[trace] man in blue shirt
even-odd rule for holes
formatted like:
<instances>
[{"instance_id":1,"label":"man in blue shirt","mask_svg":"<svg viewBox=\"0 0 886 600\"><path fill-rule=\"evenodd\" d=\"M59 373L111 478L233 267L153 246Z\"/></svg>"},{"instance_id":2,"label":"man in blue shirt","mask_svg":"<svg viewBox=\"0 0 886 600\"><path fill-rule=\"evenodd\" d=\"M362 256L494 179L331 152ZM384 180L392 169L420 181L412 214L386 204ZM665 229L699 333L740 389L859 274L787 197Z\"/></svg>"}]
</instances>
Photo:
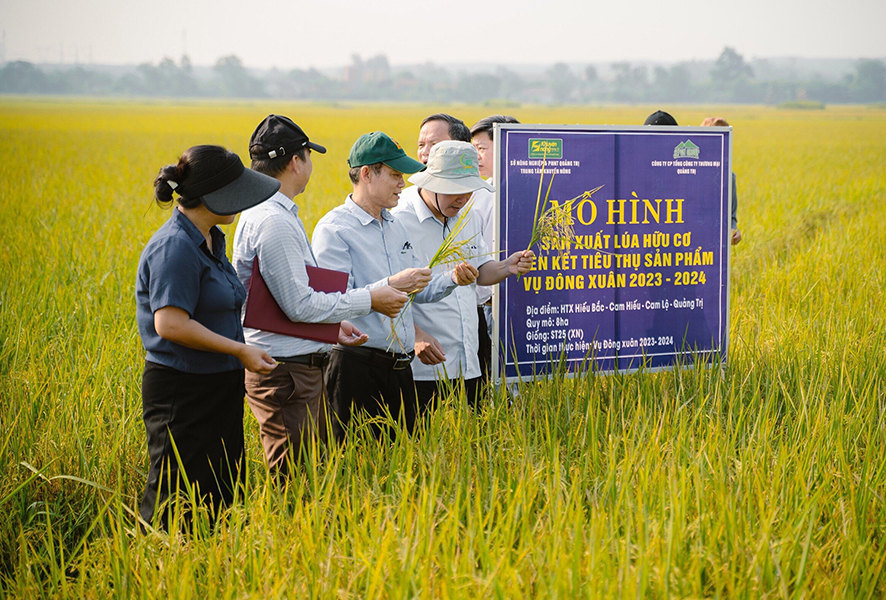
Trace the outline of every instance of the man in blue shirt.
<instances>
[{"instance_id":1,"label":"man in blue shirt","mask_svg":"<svg viewBox=\"0 0 886 600\"><path fill-rule=\"evenodd\" d=\"M476 280L478 273L475 267L466 263L458 264L450 274L439 274L432 279L430 269L419 264L405 229L388 211L396 206L405 184L403 174L419 172L425 166L408 157L400 145L385 134L378 131L360 137L353 146L348 160L353 191L342 204L323 217L315 228L313 236L314 251L320 266L349 273L348 290L382 283L414 295L414 302L433 302L450 294L456 285L468 285ZM331 355L327 375L327 386L330 402L342 425L348 425L352 411L362 410L374 417L384 417L388 412L394 420L402 420L410 432L415 422L416 396L410 363L414 357L415 332L411 311L408 307L393 321L376 312L355 318L352 322L370 338L363 347L336 346ZM375 435L381 434L382 428L375 425Z\"/></svg>"}]
</instances>

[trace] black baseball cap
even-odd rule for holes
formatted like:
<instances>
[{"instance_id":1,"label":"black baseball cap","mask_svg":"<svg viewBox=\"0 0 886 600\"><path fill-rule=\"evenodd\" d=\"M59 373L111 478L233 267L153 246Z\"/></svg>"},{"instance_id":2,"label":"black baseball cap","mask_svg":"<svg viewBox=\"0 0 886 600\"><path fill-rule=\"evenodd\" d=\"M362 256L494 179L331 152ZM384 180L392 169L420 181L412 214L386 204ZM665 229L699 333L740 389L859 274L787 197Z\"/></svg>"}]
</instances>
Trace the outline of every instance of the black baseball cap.
<instances>
[{"instance_id":1,"label":"black baseball cap","mask_svg":"<svg viewBox=\"0 0 886 600\"><path fill-rule=\"evenodd\" d=\"M281 184L278 180L246 168L237 154L226 150L224 160L214 172L207 172L203 178L198 181L189 182L187 186L178 186L172 187L181 197L192 199L199 198L203 205L211 212L220 215L230 215L239 213L272 197L279 189Z\"/></svg>"},{"instance_id":2,"label":"black baseball cap","mask_svg":"<svg viewBox=\"0 0 886 600\"><path fill-rule=\"evenodd\" d=\"M677 126L678 124L672 115L664 111L658 110L647 117L643 125Z\"/></svg>"},{"instance_id":3,"label":"black baseball cap","mask_svg":"<svg viewBox=\"0 0 886 600\"><path fill-rule=\"evenodd\" d=\"M293 154L300 149L306 147L321 154L326 153L326 148L318 144L311 142L303 130L289 118L285 116L270 114L260 123L250 138L249 150L251 159L265 160Z\"/></svg>"}]
</instances>

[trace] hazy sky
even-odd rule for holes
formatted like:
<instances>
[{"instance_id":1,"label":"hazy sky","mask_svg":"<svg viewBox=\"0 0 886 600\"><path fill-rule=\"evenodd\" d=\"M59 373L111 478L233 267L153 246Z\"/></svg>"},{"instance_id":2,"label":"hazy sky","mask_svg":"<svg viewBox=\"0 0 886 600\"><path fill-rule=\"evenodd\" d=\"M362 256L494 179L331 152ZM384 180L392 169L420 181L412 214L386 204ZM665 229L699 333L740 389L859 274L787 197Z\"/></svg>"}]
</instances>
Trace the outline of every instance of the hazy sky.
<instances>
[{"instance_id":1,"label":"hazy sky","mask_svg":"<svg viewBox=\"0 0 886 600\"><path fill-rule=\"evenodd\" d=\"M822 0L662 1L488 0L448 0L433 2L390 0L380 2L349 0L238 0L0 0L0 28L6 60L116 64L154 62L168 56L178 61L184 50L196 65L213 65L219 57L236 53L248 67L298 68L344 66L355 53L367 58L384 52L392 64L434 62L439 64L473 62L503 64L513 63L598 62L651 60L661 62L716 58L724 46L732 46L747 59L758 57L857 58L886 56L886 0Z\"/></svg>"}]
</instances>

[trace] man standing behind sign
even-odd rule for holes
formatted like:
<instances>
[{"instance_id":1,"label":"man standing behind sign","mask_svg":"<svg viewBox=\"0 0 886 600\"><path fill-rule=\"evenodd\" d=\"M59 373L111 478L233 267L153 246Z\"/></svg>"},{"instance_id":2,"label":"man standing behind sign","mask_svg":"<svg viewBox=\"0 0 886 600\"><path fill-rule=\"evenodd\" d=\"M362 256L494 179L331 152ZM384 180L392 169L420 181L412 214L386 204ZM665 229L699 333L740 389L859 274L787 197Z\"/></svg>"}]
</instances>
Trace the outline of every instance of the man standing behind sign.
<instances>
[{"instance_id":1,"label":"man standing behind sign","mask_svg":"<svg viewBox=\"0 0 886 600\"><path fill-rule=\"evenodd\" d=\"M732 245L737 245L742 239L741 231L737 228L737 191L736 176L733 170L732 175L732 193L731 216L731 241ZM729 123L724 119L720 117L707 117L702 121L701 126L715 126L728 127Z\"/></svg>"},{"instance_id":2,"label":"man standing behind sign","mask_svg":"<svg viewBox=\"0 0 886 600\"><path fill-rule=\"evenodd\" d=\"M451 115L444 113L435 113L426 118L421 122L417 147L417 157L422 164L427 164L430 151L438 142L449 140L471 142L471 133L463 121Z\"/></svg>"},{"instance_id":3,"label":"man standing behind sign","mask_svg":"<svg viewBox=\"0 0 886 600\"><path fill-rule=\"evenodd\" d=\"M271 114L260 123L250 139L252 169L275 178L280 182L280 190L269 201L242 214L235 233L233 261L239 279L248 290L254 261L258 260L261 274L277 303L290 319L297 322L340 322L339 343L346 345L361 345L368 337L343 319L367 315L371 309L394 318L406 301L406 294L387 286L354 289L344 294L316 292L309 286L306 265L317 266L293 197L304 192L312 173L311 152L326 153L324 147L310 141L302 129L287 117ZM286 474L287 456L291 444L306 444L313 429L325 425L323 370L331 345L246 327L245 337L248 342L265 350L280 363L270 374L249 373L246 380L248 402L259 423L262 441L269 468L276 474Z\"/></svg>"},{"instance_id":4,"label":"man standing behind sign","mask_svg":"<svg viewBox=\"0 0 886 600\"><path fill-rule=\"evenodd\" d=\"M420 412L433 408L434 398L458 383L458 378L464 378L468 400L476 407L478 403L481 374L478 356L478 321L475 285L456 289L450 296L431 305L415 306L414 316L417 327L430 337L416 340L415 349L420 361L413 368ZM459 216L475 191L480 189L491 190L492 186L481 178L477 166L477 150L467 142L444 141L435 145L430 152L426 170L408 178L415 185L403 191L400 203L393 212L398 221L406 228L420 261L425 265L433 257ZM464 250L479 273L477 284L495 285L510 275L529 272L534 258L531 250L516 252L501 262L490 256L482 234L480 220L468 213L457 239L468 242ZM446 265L434 268L445 273Z\"/></svg>"},{"instance_id":5,"label":"man standing behind sign","mask_svg":"<svg viewBox=\"0 0 886 600\"><path fill-rule=\"evenodd\" d=\"M742 237L740 231L737 226L737 190L735 173L733 171L731 180L732 188L731 219L731 244L734 245L740 243ZM678 124L673 116L664 111L658 110L648 116L643 125L672 126L677 126ZM701 126L730 126L725 120L719 117L708 117L701 122Z\"/></svg>"},{"instance_id":6,"label":"man standing behind sign","mask_svg":"<svg viewBox=\"0 0 886 600\"><path fill-rule=\"evenodd\" d=\"M353 191L342 204L321 218L314 230L313 239L316 255L321 266L350 273L348 289L369 286L386 285L415 294L415 303L434 302L450 294L456 285L468 285L476 280L478 270L465 262L457 265L451 274L432 276L429 268L421 267L405 229L389 212L398 202L404 184L403 173L414 173L424 168L422 164L408 157L399 145L384 133L377 131L358 138L351 150L348 161ZM353 320L370 337L365 347L336 346L331 355L327 376L330 401L342 425L347 425L353 411L364 410L371 417L384 417L387 411L396 421L402 419L409 431L414 427L416 400L411 364L414 354L415 333L411 309L407 309L395 321L374 313ZM383 430L376 425L374 431L378 436ZM344 431L336 429L336 434L343 437Z\"/></svg>"}]
</instances>

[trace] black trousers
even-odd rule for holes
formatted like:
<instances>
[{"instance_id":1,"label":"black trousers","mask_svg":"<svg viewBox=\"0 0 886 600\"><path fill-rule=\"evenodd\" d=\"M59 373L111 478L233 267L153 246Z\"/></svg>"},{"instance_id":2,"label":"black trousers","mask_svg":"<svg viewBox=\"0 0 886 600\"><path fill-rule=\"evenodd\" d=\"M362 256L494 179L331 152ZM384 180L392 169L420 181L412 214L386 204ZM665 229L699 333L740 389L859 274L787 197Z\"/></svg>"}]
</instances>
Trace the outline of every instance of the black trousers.
<instances>
[{"instance_id":1,"label":"black trousers","mask_svg":"<svg viewBox=\"0 0 886 600\"><path fill-rule=\"evenodd\" d=\"M415 381L419 411L419 416L423 416L434 410L440 398L446 396L451 388L458 388L460 380L454 378L453 380ZM464 380L466 395L469 405L476 410L480 405L480 396L482 392L483 377Z\"/></svg>"},{"instance_id":2,"label":"black trousers","mask_svg":"<svg viewBox=\"0 0 886 600\"><path fill-rule=\"evenodd\" d=\"M187 495L187 485L195 485L201 502L209 507L212 514L233 500L234 486L245 481L243 417L245 391L243 369L213 374L191 374L146 361L142 384L143 410L150 464L147 482L140 508L141 517L149 523L153 521L164 527L168 525L168 501L173 493Z\"/></svg>"},{"instance_id":3,"label":"black trousers","mask_svg":"<svg viewBox=\"0 0 886 600\"><path fill-rule=\"evenodd\" d=\"M345 438L346 429L353 417L362 412L367 416L384 419L386 410L396 422L402 420L408 432L413 432L416 415L416 394L411 367L399 370L371 363L358 355L336 348L330 354L330 359L326 371L327 393L332 420L332 430L336 440L341 441ZM378 420L369 425L377 438L387 432L393 439L395 431L388 429Z\"/></svg>"},{"instance_id":4,"label":"black trousers","mask_svg":"<svg viewBox=\"0 0 886 600\"><path fill-rule=\"evenodd\" d=\"M492 346L492 342L488 332L488 326L483 305L477 307L478 315L478 336L479 340L478 355L482 378L488 381L492 362L491 359Z\"/></svg>"}]
</instances>

